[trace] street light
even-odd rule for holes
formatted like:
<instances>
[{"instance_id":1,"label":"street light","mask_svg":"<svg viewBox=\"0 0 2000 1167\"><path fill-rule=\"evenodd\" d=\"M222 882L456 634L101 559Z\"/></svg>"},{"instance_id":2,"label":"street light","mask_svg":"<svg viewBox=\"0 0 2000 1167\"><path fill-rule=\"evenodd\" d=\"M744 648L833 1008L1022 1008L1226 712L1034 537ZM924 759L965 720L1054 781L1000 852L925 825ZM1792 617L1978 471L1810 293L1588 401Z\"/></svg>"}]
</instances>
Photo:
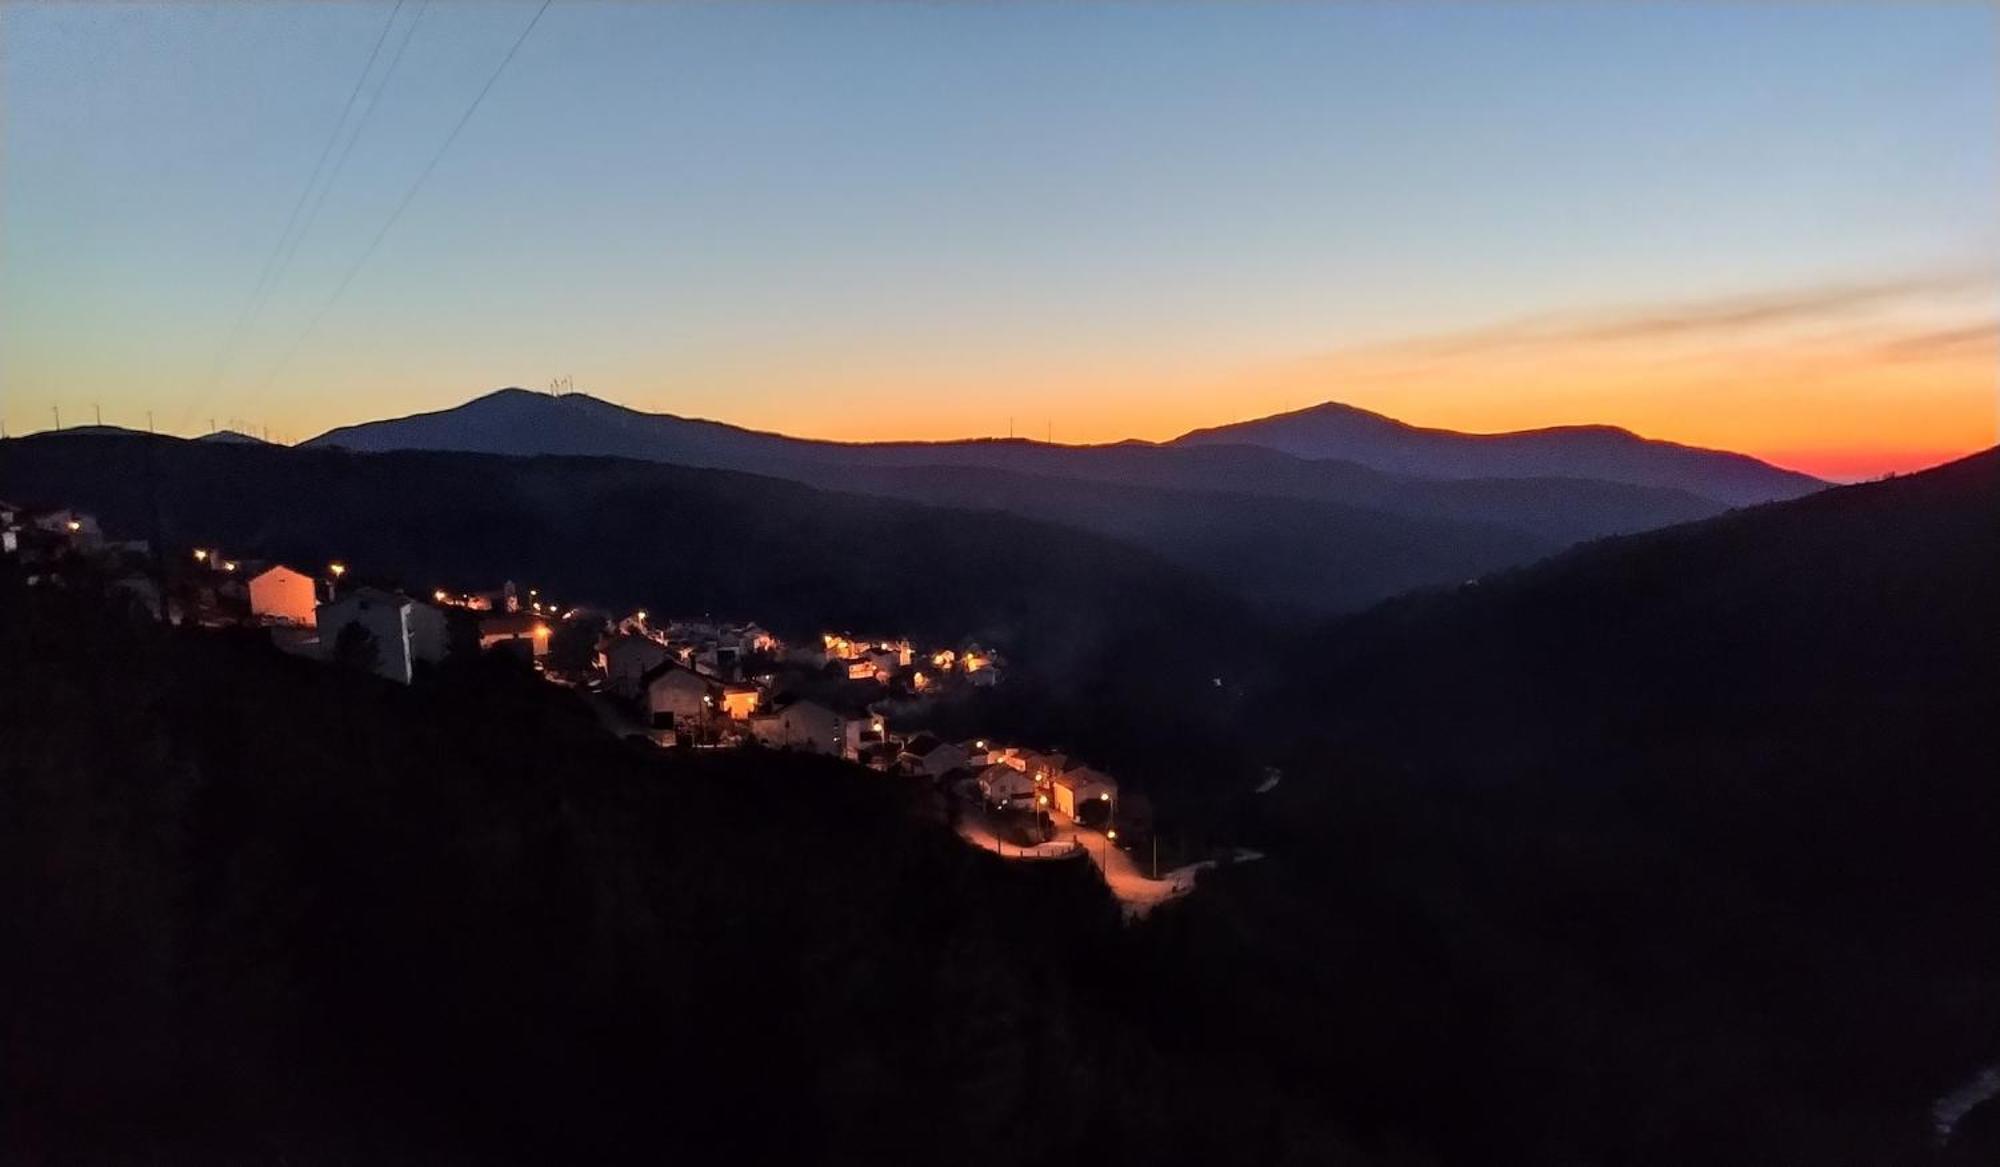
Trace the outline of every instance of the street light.
<instances>
[{"instance_id":1,"label":"street light","mask_svg":"<svg viewBox=\"0 0 2000 1167\"><path fill-rule=\"evenodd\" d=\"M344 575L347 569L344 563L336 561L329 564L329 572L337 579Z\"/></svg>"},{"instance_id":2,"label":"street light","mask_svg":"<svg viewBox=\"0 0 2000 1167\"><path fill-rule=\"evenodd\" d=\"M194 559L198 562L206 562L209 554L206 549L196 549L193 553Z\"/></svg>"}]
</instances>

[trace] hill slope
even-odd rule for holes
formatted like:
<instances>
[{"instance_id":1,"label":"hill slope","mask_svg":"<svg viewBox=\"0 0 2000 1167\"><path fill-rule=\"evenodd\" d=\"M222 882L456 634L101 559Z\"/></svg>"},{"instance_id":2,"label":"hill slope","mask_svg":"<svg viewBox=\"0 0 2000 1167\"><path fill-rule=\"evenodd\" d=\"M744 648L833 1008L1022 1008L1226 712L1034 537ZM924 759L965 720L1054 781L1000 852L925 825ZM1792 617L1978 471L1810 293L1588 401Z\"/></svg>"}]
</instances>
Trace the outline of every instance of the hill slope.
<instances>
[{"instance_id":1,"label":"hill slope","mask_svg":"<svg viewBox=\"0 0 2000 1167\"><path fill-rule=\"evenodd\" d=\"M1825 486L1822 481L1742 455L1644 439L1625 430L1606 426L1575 426L1492 434L1473 434L1414 426L1352 406L1332 402L1262 419L1192 431L1174 440L1173 445L1255 445L1310 459L1344 459L1391 473L1448 479L1570 477L1676 489L1712 498L1733 506L1795 498Z\"/></svg>"},{"instance_id":2,"label":"hill slope","mask_svg":"<svg viewBox=\"0 0 2000 1167\"><path fill-rule=\"evenodd\" d=\"M614 743L578 701L514 670L455 666L411 690L278 654L254 637L120 626L73 588L24 588L0 569L0 985L9 1066L0 1160L20 1162L492 1164L718 1162L1217 1162L1254 1143L1266 1157L1336 1155L1341 1143L1269 1073L1220 1066L1155 1039L1148 1000L1120 988L1145 982L1144 958L1087 862L1011 865L961 844L910 784L834 761L766 752L673 756Z\"/></svg>"},{"instance_id":3,"label":"hill slope","mask_svg":"<svg viewBox=\"0 0 2000 1167\"><path fill-rule=\"evenodd\" d=\"M1215 943L1234 942L1293 975L1283 1009L1242 1019L1332 1093L1365 1092L1392 1126L1453 1114L1456 1161L1883 1164L1930 1161L1928 1105L2000 1054L2000 881L1993 878L2000 790L1992 775L2000 676L2000 451L1931 471L1600 544L1445 595L1415 596L1341 622L1301 644L1267 701L1273 723L1299 727L1263 826L1269 862L1221 877L1189 908Z\"/></svg>"}]
</instances>

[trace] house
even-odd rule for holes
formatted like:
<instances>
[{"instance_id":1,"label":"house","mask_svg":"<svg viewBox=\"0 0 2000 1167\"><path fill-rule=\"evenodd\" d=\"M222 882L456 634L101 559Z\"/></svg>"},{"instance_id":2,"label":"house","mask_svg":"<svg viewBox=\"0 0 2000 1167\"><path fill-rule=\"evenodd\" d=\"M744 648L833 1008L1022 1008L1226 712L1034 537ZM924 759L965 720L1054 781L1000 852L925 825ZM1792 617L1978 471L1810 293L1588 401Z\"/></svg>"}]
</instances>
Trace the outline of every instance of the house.
<instances>
[{"instance_id":1,"label":"house","mask_svg":"<svg viewBox=\"0 0 2000 1167\"><path fill-rule=\"evenodd\" d=\"M608 688L614 693L630 698L639 697L641 681L644 675L672 659L674 654L665 646L649 637L626 633L614 638L601 654Z\"/></svg>"},{"instance_id":2,"label":"house","mask_svg":"<svg viewBox=\"0 0 2000 1167\"><path fill-rule=\"evenodd\" d=\"M720 703L721 686L677 662L669 660L648 671L640 681L644 703L652 725L658 728L686 729L704 724L713 718Z\"/></svg>"},{"instance_id":3,"label":"house","mask_svg":"<svg viewBox=\"0 0 2000 1167\"><path fill-rule=\"evenodd\" d=\"M514 581L506 580L499 588L468 597L468 607L480 610L511 613L521 611L521 605Z\"/></svg>"},{"instance_id":4,"label":"house","mask_svg":"<svg viewBox=\"0 0 2000 1167\"><path fill-rule=\"evenodd\" d=\"M328 659L334 659L340 650L342 634L349 626L357 626L373 639L376 654L375 671L386 678L408 685L419 661L433 664L442 660L446 650L445 618L439 609L406 596L364 585L317 606L314 616L322 653Z\"/></svg>"},{"instance_id":5,"label":"house","mask_svg":"<svg viewBox=\"0 0 2000 1167\"><path fill-rule=\"evenodd\" d=\"M964 768L971 764L972 754L964 745L956 743L940 743L925 753L911 765L914 772L927 777L938 778L955 770Z\"/></svg>"},{"instance_id":6,"label":"house","mask_svg":"<svg viewBox=\"0 0 2000 1167\"><path fill-rule=\"evenodd\" d=\"M306 625L314 624L319 588L312 577L284 565L272 565L251 577L248 584L248 602L251 615L273 622Z\"/></svg>"},{"instance_id":7,"label":"house","mask_svg":"<svg viewBox=\"0 0 2000 1167\"><path fill-rule=\"evenodd\" d=\"M984 664L974 668L967 668L965 675L969 684L979 687L990 687L998 683L999 675L997 669L990 664Z\"/></svg>"},{"instance_id":8,"label":"house","mask_svg":"<svg viewBox=\"0 0 2000 1167\"><path fill-rule=\"evenodd\" d=\"M928 731L919 731L908 737L899 753L898 761L907 768L914 768L921 760L942 743L936 735Z\"/></svg>"},{"instance_id":9,"label":"house","mask_svg":"<svg viewBox=\"0 0 2000 1167\"><path fill-rule=\"evenodd\" d=\"M759 740L770 746L798 749L852 759L858 757L863 744L863 736L870 724L869 717L840 711L811 699L801 699L765 715L756 717L751 720L752 730Z\"/></svg>"},{"instance_id":10,"label":"house","mask_svg":"<svg viewBox=\"0 0 2000 1167\"><path fill-rule=\"evenodd\" d=\"M154 580L142 575L128 575L112 581L106 588L107 597L122 600L156 620L165 620L169 609L162 603L160 591Z\"/></svg>"},{"instance_id":11,"label":"house","mask_svg":"<svg viewBox=\"0 0 2000 1167\"><path fill-rule=\"evenodd\" d=\"M1108 823L1116 808L1117 784L1112 778L1088 766L1074 765L1051 779L1054 806L1060 812L1077 821L1087 818Z\"/></svg>"},{"instance_id":12,"label":"house","mask_svg":"<svg viewBox=\"0 0 2000 1167\"><path fill-rule=\"evenodd\" d=\"M773 655L780 651L783 646L776 636L759 625L752 623L735 630L740 651L746 655L754 654Z\"/></svg>"},{"instance_id":13,"label":"house","mask_svg":"<svg viewBox=\"0 0 2000 1167\"><path fill-rule=\"evenodd\" d=\"M854 680L887 681L887 675L871 658L861 657L847 663L847 679Z\"/></svg>"},{"instance_id":14,"label":"house","mask_svg":"<svg viewBox=\"0 0 2000 1167\"><path fill-rule=\"evenodd\" d=\"M102 538L102 531L95 517L68 507L34 513L29 524L49 534L68 537L80 545L93 545Z\"/></svg>"},{"instance_id":15,"label":"house","mask_svg":"<svg viewBox=\"0 0 2000 1167\"><path fill-rule=\"evenodd\" d=\"M480 617L478 621L480 647L483 651L495 648L525 653L530 661L537 661L548 653L551 628L544 619L534 612L514 611L510 612L495 612Z\"/></svg>"},{"instance_id":16,"label":"house","mask_svg":"<svg viewBox=\"0 0 2000 1167\"><path fill-rule=\"evenodd\" d=\"M1036 794L1036 785L1033 779L1023 771L1003 763L995 763L980 771L975 780L983 798L990 804L997 807L1012 804L1032 804Z\"/></svg>"},{"instance_id":17,"label":"house","mask_svg":"<svg viewBox=\"0 0 2000 1167\"><path fill-rule=\"evenodd\" d=\"M747 721L758 709L762 695L761 690L754 685L742 684L727 684L722 687L721 710L732 720Z\"/></svg>"}]
</instances>

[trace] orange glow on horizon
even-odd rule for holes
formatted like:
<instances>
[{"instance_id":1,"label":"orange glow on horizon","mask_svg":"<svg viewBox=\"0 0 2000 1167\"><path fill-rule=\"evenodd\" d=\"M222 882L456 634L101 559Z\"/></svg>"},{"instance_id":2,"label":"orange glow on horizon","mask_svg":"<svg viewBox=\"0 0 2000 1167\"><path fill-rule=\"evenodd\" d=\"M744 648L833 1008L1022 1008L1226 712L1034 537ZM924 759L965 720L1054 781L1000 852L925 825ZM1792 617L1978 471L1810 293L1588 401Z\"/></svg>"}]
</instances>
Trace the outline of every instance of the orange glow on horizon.
<instances>
[{"instance_id":1,"label":"orange glow on horizon","mask_svg":"<svg viewBox=\"0 0 2000 1167\"><path fill-rule=\"evenodd\" d=\"M585 390L633 409L713 420L756 430L834 441L931 441L1008 437L1071 444L1169 440L1189 430L1230 424L1334 401L1414 424L1480 434L1586 423L1621 426L1644 437L1738 452L1839 481L1918 470L1996 445L2000 328L1994 318L2000 275L1949 272L1614 308L1552 313L1316 351L1312 341L1207 342L1163 335L1150 349L1143 342L1093 343L1088 335L1010 349L978 336L950 349L886 349L857 341L782 352L634 352L578 375ZM473 358L439 358L392 371L357 393L349 376L301 377L288 394L283 427L301 434L414 411L449 409L505 384L537 384L509 356L487 367Z\"/></svg>"}]
</instances>

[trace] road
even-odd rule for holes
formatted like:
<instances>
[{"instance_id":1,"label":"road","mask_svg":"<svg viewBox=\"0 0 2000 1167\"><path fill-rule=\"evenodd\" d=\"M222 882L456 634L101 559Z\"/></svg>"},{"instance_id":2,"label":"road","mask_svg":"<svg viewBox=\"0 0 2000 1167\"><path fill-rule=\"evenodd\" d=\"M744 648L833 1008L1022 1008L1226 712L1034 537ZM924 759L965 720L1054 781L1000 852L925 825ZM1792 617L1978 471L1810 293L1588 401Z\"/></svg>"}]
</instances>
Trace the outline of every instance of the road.
<instances>
[{"instance_id":1,"label":"road","mask_svg":"<svg viewBox=\"0 0 2000 1167\"><path fill-rule=\"evenodd\" d=\"M1000 841L986 824L977 806L972 806L959 816L958 833L969 842L1010 860L1036 860L1068 857L1080 848L1098 870L1128 919L1141 918L1159 905L1192 891L1197 870L1215 865L1209 860L1167 872L1158 880L1151 879L1127 853L1109 845L1103 833L1065 821L1057 822L1055 836L1048 842L1028 848Z\"/></svg>"}]
</instances>

